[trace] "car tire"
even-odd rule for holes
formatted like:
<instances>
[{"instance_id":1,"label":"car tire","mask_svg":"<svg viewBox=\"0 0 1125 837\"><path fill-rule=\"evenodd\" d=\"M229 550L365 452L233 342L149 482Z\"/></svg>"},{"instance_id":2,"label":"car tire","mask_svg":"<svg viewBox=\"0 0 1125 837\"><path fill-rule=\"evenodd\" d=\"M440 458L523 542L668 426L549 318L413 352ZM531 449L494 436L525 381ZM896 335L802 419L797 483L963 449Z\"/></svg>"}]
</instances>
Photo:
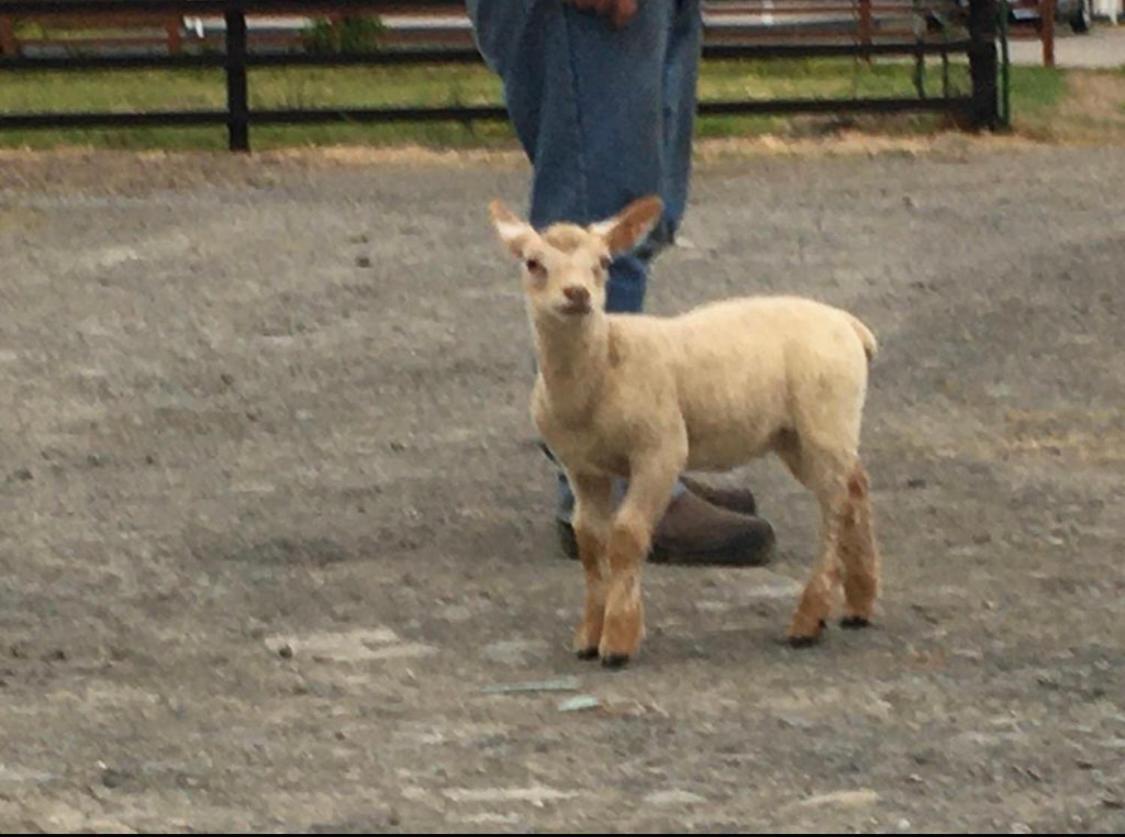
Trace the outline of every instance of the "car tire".
<instances>
[{"instance_id":1,"label":"car tire","mask_svg":"<svg viewBox=\"0 0 1125 837\"><path fill-rule=\"evenodd\" d=\"M1092 16L1090 6L1090 0L1080 0L1079 7L1070 20L1070 26L1075 33L1082 34L1089 32L1092 21Z\"/></svg>"}]
</instances>

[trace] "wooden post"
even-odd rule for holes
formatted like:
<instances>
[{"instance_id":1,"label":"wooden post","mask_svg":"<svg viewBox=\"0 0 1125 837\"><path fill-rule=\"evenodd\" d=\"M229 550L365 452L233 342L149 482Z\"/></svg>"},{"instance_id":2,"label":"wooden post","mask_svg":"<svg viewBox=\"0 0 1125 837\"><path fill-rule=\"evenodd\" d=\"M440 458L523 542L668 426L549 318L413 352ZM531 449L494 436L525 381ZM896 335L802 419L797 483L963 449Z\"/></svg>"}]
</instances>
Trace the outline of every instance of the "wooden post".
<instances>
[{"instance_id":1,"label":"wooden post","mask_svg":"<svg viewBox=\"0 0 1125 837\"><path fill-rule=\"evenodd\" d=\"M999 123L999 111L997 77L998 64L996 43L997 31L997 0L970 0L969 17L969 57L972 88L970 115L973 126L979 129L995 129Z\"/></svg>"},{"instance_id":2,"label":"wooden post","mask_svg":"<svg viewBox=\"0 0 1125 837\"><path fill-rule=\"evenodd\" d=\"M243 0L229 0L225 12L226 34L227 119L230 151L249 152L249 119L247 77L245 60L246 54L247 30Z\"/></svg>"},{"instance_id":3,"label":"wooden post","mask_svg":"<svg viewBox=\"0 0 1125 837\"><path fill-rule=\"evenodd\" d=\"M1055 67L1055 54L1054 47L1056 0L1040 0L1040 12L1041 34L1044 67Z\"/></svg>"},{"instance_id":4,"label":"wooden post","mask_svg":"<svg viewBox=\"0 0 1125 837\"><path fill-rule=\"evenodd\" d=\"M14 57L18 55L18 48L15 37L14 20L10 17L5 16L0 18L0 55L8 57Z\"/></svg>"},{"instance_id":5,"label":"wooden post","mask_svg":"<svg viewBox=\"0 0 1125 837\"><path fill-rule=\"evenodd\" d=\"M167 41L167 47L169 55L177 55L181 53L182 49L182 37L179 17L171 17L166 20L165 25L165 29Z\"/></svg>"},{"instance_id":6,"label":"wooden post","mask_svg":"<svg viewBox=\"0 0 1125 837\"><path fill-rule=\"evenodd\" d=\"M858 0L859 14L859 29L860 41L863 46L871 46L872 42L873 29L872 12L872 4L871 0Z\"/></svg>"}]
</instances>

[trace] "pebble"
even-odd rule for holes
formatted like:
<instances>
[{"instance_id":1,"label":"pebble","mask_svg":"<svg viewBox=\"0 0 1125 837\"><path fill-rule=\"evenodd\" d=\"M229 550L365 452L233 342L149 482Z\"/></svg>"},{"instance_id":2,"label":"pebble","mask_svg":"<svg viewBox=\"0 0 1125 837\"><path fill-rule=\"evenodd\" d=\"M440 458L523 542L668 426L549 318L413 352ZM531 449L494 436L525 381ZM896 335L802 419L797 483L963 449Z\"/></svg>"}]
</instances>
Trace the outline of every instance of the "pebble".
<instances>
[{"instance_id":1,"label":"pebble","mask_svg":"<svg viewBox=\"0 0 1125 837\"><path fill-rule=\"evenodd\" d=\"M685 805L706 803L707 799L697 794L680 789L671 789L663 791L658 791L647 795L644 799L646 803L654 805Z\"/></svg>"}]
</instances>

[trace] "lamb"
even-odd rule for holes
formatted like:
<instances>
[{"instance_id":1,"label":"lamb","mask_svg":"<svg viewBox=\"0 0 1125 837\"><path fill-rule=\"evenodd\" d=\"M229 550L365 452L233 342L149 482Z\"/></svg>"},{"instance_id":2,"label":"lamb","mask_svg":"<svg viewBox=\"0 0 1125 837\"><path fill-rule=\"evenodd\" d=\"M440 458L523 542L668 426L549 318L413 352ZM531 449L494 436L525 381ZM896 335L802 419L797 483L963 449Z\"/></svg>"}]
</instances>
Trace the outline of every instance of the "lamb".
<instances>
[{"instance_id":1,"label":"lamb","mask_svg":"<svg viewBox=\"0 0 1125 837\"><path fill-rule=\"evenodd\" d=\"M540 434L563 467L576 496L573 526L585 575L585 609L573 642L577 655L616 669L638 653L644 634L641 567L650 547L652 530L667 507L678 476L685 470L719 471L737 467L772 450L818 501L821 518L819 554L788 628L788 641L798 648L819 640L840 585L844 593L843 627L864 627L871 621L879 582L879 555L873 531L868 478L857 452L869 364L876 352L876 338L857 318L842 310L799 297L749 297L708 304L674 318L604 313L607 270L613 256L629 251L655 226L663 210L659 197L651 196L636 200L612 218L586 227L561 222L538 232L496 200L489 207L502 244L523 263L523 283L539 369L531 398L531 414ZM610 496L613 477L628 478L628 488L616 512Z\"/></svg>"}]
</instances>

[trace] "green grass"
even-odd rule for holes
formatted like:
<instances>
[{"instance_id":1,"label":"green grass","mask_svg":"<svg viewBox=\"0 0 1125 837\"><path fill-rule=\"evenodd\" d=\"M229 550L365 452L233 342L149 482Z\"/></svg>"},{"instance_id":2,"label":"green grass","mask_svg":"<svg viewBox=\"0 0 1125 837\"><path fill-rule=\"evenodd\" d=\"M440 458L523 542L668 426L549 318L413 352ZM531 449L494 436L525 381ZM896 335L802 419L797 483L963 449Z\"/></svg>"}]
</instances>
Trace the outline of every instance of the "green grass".
<instances>
[{"instance_id":1,"label":"green grass","mask_svg":"<svg viewBox=\"0 0 1125 837\"><path fill-rule=\"evenodd\" d=\"M454 65L430 67L271 68L250 71L251 106L255 109L344 106L490 104L502 101L499 81L483 67ZM220 70L149 71L47 72L8 74L0 88L0 112L186 109L222 109L226 92ZM779 98L915 95L912 63L825 59L706 62L701 70L700 99ZM443 123L377 125L347 124L253 127L251 137L255 149L327 144L401 145L412 144L441 147L491 147L512 145L513 137L508 124L482 122L473 124ZM226 147L224 127L2 132L0 146L54 147L72 145L119 148L214 149ZM1013 67L1013 110L1041 113L1057 105L1066 85L1058 72ZM809 121L781 117L712 117L699 120L698 134L705 137L786 133ZM914 132L932 129L937 122L934 117L905 117L892 121L888 130ZM950 69L951 88L964 93L969 88L967 66L954 62ZM930 96L941 92L940 64L929 64L925 85Z\"/></svg>"},{"instance_id":2,"label":"green grass","mask_svg":"<svg viewBox=\"0 0 1125 837\"><path fill-rule=\"evenodd\" d=\"M1016 120L1037 119L1050 115L1061 102L1066 92L1066 77L1065 72L1056 68L1021 66L1013 68L1011 98L1013 114Z\"/></svg>"}]
</instances>

